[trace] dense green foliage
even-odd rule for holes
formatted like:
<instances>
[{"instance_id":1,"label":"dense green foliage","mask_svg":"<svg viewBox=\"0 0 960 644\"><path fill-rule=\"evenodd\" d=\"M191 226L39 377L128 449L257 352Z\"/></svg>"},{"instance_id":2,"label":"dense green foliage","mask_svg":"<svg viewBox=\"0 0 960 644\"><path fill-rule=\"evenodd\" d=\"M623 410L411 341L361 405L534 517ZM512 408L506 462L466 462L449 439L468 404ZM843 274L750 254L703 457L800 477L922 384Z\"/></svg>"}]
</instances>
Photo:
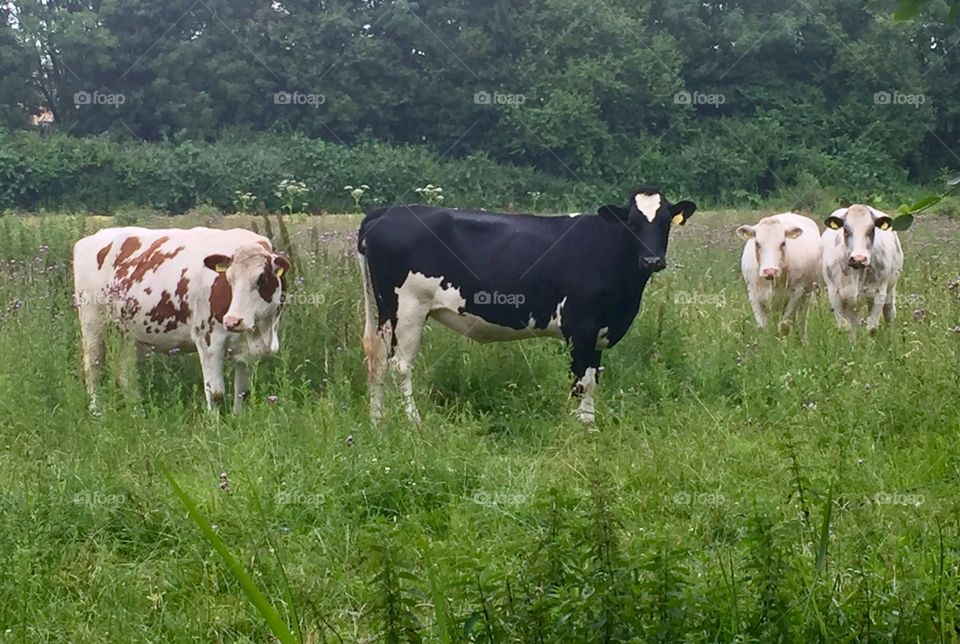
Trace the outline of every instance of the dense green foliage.
<instances>
[{"instance_id":1,"label":"dense green foliage","mask_svg":"<svg viewBox=\"0 0 960 644\"><path fill-rule=\"evenodd\" d=\"M50 107L61 130L73 136L108 133L113 137L151 141L174 139L192 155L196 140L220 139L226 130L294 132L349 148L371 140L395 146L422 145L436 158L481 159L535 169L570 182L610 186L645 182L725 203L744 203L788 188L801 194L822 184L852 198L896 194L909 184L933 184L958 163L951 149L960 127L960 49L953 46L960 32L947 18L948 4L935 0L913 22L894 21L892 0L710 1L555 0L291 1L268 3L238 0L152 2L147 0L20 0L0 7L0 123L23 124L25 110ZM77 208L91 201L20 185L8 174L2 178L28 207L53 202ZM103 198L175 209L190 205L190 195L157 195L136 185L115 198L107 191ZM212 163L197 174L173 175L199 194L219 191L224 182ZM425 153L384 152L402 164L417 165ZM90 163L91 183L111 182ZM143 157L164 157L172 153L141 148ZM73 157L48 161L70 168ZM322 155L339 156L335 148L325 144ZM477 172L494 183L483 162ZM287 175L306 165L292 160ZM262 146L254 145L249 156L263 156ZM90 143L94 158L105 143ZM162 160L151 171L165 177Z\"/></svg>"},{"instance_id":2,"label":"dense green foliage","mask_svg":"<svg viewBox=\"0 0 960 644\"><path fill-rule=\"evenodd\" d=\"M431 182L443 186L449 203L482 207L524 205L574 209L611 200L620 202L629 187L576 184L527 168L500 165L480 153L461 159L441 159L425 147L399 146L368 142L348 147L293 135L264 135L254 138L228 138L212 143L197 141L146 144L134 141L117 142L105 137L77 137L28 133L5 136L0 132L0 209L64 209L113 212L127 205L142 205L165 211L181 212L205 202L225 211L238 207L236 191L249 192L256 198L247 209L279 210L282 201L275 193L281 180L293 177L305 183L308 191L295 205L310 212L355 209L354 201L344 187L367 184L371 187L360 206L416 200L415 189Z\"/></svg>"},{"instance_id":3,"label":"dense green foliage","mask_svg":"<svg viewBox=\"0 0 960 644\"><path fill-rule=\"evenodd\" d=\"M158 466L167 467L294 631L310 642L429 641L433 642L778 641L953 641L960 621L960 528L958 339L960 258L954 250L959 223L953 218L923 217L902 238L907 258L895 326L853 344L837 328L822 296L813 307L807 341L756 332L737 267L736 224L757 220L757 212L698 213L671 241L671 268L655 276L631 333L607 355L598 394L598 432L587 432L570 414L568 359L562 344L551 340L478 346L430 324L414 374L423 427L408 426L394 391L385 425L374 430L366 421L365 375L359 343L362 303L351 241L357 217L293 218L288 227L300 276L283 321L281 355L257 368L249 412L212 418L203 411L202 381L195 355L153 356L140 368L140 395L108 388L101 419L89 416L80 375L76 316L70 305L68 248L95 223L82 217L0 218L0 464L0 640L14 642L269 641L268 627L185 511ZM117 343L109 370L129 353Z\"/></svg>"}]
</instances>

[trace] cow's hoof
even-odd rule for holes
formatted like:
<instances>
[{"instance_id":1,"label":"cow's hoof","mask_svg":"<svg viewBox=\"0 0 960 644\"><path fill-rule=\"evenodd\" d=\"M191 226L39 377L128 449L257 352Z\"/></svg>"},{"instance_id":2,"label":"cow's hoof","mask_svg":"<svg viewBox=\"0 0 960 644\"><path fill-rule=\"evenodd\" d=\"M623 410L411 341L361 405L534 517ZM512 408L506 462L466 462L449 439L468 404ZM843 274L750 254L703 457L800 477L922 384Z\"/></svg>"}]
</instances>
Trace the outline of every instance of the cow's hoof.
<instances>
[{"instance_id":1,"label":"cow's hoof","mask_svg":"<svg viewBox=\"0 0 960 644\"><path fill-rule=\"evenodd\" d=\"M574 412L580 422L586 425L595 425L595 413L578 409Z\"/></svg>"},{"instance_id":2,"label":"cow's hoof","mask_svg":"<svg viewBox=\"0 0 960 644\"><path fill-rule=\"evenodd\" d=\"M879 327L875 326L873 327L868 327L868 332L870 336L874 336L878 333Z\"/></svg>"}]
</instances>

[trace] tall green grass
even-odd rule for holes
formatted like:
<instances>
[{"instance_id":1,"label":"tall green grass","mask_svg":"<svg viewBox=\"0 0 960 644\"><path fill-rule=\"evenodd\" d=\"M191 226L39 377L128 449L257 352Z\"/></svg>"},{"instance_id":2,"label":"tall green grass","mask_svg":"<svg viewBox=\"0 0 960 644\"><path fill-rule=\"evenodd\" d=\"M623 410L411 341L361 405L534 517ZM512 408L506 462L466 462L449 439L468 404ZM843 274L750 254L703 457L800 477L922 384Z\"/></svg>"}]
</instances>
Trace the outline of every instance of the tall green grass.
<instances>
[{"instance_id":1,"label":"tall green grass","mask_svg":"<svg viewBox=\"0 0 960 644\"><path fill-rule=\"evenodd\" d=\"M835 324L823 298L813 306L807 339L756 332L737 269L740 243L731 232L736 224L757 220L759 212L702 212L672 238L670 269L655 276L629 337L608 353L598 394L599 432L586 432L570 414L568 358L561 344L548 341L479 346L436 326L428 327L414 379L424 425L408 426L392 391L388 419L375 429L366 420L365 381L360 351L361 307L349 221L333 218L295 220L284 233L273 220L271 234L289 237L301 278L283 323L281 356L256 368L250 409L240 416L204 414L200 372L194 355L152 356L140 367L139 396L132 397L107 382L102 417L90 417L80 376L77 325L70 301L69 246L97 222L68 216L0 220L0 641L267 641L273 634L215 550L188 517L158 465L166 467L286 623L306 641L674 641L957 640L960 383L957 372L960 258L955 251L956 223L923 215L902 238L907 258L896 325L852 345Z\"/></svg>"}]
</instances>

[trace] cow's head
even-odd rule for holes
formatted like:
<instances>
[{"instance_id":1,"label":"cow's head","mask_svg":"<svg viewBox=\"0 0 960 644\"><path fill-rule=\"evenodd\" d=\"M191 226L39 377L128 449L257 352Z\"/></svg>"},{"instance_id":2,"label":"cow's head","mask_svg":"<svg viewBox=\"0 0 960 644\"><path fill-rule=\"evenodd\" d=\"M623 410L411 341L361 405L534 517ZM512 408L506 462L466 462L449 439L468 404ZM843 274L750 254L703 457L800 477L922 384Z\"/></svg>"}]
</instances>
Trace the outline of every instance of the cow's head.
<instances>
[{"instance_id":1,"label":"cow's head","mask_svg":"<svg viewBox=\"0 0 960 644\"><path fill-rule=\"evenodd\" d=\"M666 268L666 253L671 226L684 224L696 210L696 205L688 200L672 204L656 189L641 188L634 191L625 206L607 205L601 207L597 213L602 217L619 222L626 226L630 234L636 239L639 252L638 260L641 271L653 272Z\"/></svg>"},{"instance_id":2,"label":"cow's head","mask_svg":"<svg viewBox=\"0 0 960 644\"><path fill-rule=\"evenodd\" d=\"M273 253L260 244L253 244L239 247L232 256L217 254L207 256L204 260L205 267L222 275L216 279L225 279L229 289L229 304L222 318L222 326L230 332L243 334L246 345L246 353L252 357L273 355L280 349L277 333L286 283L286 274L290 269L290 263L284 256Z\"/></svg>"},{"instance_id":3,"label":"cow's head","mask_svg":"<svg viewBox=\"0 0 960 644\"><path fill-rule=\"evenodd\" d=\"M845 254L849 267L860 270L870 265L873 246L877 229L884 231L891 230L893 225L893 220L888 216L867 206L861 205L853 205L848 208L842 208L833 212L824 222L827 227L834 230L843 230L843 238L845 245Z\"/></svg>"},{"instance_id":4,"label":"cow's head","mask_svg":"<svg viewBox=\"0 0 960 644\"><path fill-rule=\"evenodd\" d=\"M768 280L773 280L783 271L787 239L798 239L804 233L802 228L794 226L785 226L780 220L770 217L760 220L757 224L752 226L748 225L740 226L737 230L737 234L744 240L754 239L755 253L760 276Z\"/></svg>"}]
</instances>

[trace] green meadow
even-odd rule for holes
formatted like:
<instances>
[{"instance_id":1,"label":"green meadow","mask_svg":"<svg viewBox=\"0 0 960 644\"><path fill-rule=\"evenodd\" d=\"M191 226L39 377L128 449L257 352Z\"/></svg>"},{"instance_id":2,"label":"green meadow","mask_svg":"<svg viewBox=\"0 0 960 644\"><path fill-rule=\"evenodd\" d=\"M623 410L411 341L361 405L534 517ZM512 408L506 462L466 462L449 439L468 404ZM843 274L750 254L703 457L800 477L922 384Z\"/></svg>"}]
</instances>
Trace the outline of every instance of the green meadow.
<instances>
[{"instance_id":1,"label":"green meadow","mask_svg":"<svg viewBox=\"0 0 960 644\"><path fill-rule=\"evenodd\" d=\"M756 331L739 272L740 241L733 230L769 211L701 212L670 238L670 267L653 278L628 337L605 355L594 432L573 417L567 349L554 339L478 346L435 324L428 325L413 380L423 425L407 423L395 388L388 388L389 415L379 427L369 425L361 346L362 297L354 250L357 216L230 218L220 225L254 226L292 256L296 270L281 333L282 353L254 370L250 407L241 415L206 413L196 355L153 355L141 363L134 391L106 380L101 417L90 416L81 377L78 327L71 294L70 246L110 219L69 215L0 217L0 642L266 642L274 635L188 513L162 471L170 472L302 642L587 642L956 641L960 635L960 287L959 220L923 215L901 236L906 258L895 325L852 342L836 326L823 293L812 306L806 338ZM194 225L187 217L154 217L141 222L151 226ZM117 339L109 350L111 366L132 358Z\"/></svg>"}]
</instances>

